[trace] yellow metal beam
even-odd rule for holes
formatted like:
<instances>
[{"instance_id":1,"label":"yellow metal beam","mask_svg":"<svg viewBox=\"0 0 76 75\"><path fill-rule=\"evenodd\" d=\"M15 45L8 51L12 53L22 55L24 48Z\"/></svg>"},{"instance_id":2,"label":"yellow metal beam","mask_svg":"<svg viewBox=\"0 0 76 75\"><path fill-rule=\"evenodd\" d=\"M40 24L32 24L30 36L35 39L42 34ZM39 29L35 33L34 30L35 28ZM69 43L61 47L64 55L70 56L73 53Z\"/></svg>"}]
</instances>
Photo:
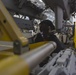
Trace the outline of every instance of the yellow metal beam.
<instances>
[{"instance_id":1,"label":"yellow metal beam","mask_svg":"<svg viewBox=\"0 0 76 75\"><path fill-rule=\"evenodd\" d=\"M29 75L29 70L28 65L24 62L26 61L24 61L20 58L17 56L12 56L14 57L10 57L2 61L0 61L0 75L25 75ZM6 74L6 73L7 73L8 74Z\"/></svg>"},{"instance_id":2,"label":"yellow metal beam","mask_svg":"<svg viewBox=\"0 0 76 75\"><path fill-rule=\"evenodd\" d=\"M74 46L76 49L76 23L75 21L75 25L74 34Z\"/></svg>"},{"instance_id":3,"label":"yellow metal beam","mask_svg":"<svg viewBox=\"0 0 76 75\"><path fill-rule=\"evenodd\" d=\"M12 41L12 39L8 34L6 30L3 26L1 22L0 23L0 40L3 41Z\"/></svg>"},{"instance_id":4,"label":"yellow metal beam","mask_svg":"<svg viewBox=\"0 0 76 75\"><path fill-rule=\"evenodd\" d=\"M31 50L37 48L47 43L48 43L48 41L45 41L36 43L32 44L29 44L30 51Z\"/></svg>"},{"instance_id":5,"label":"yellow metal beam","mask_svg":"<svg viewBox=\"0 0 76 75\"><path fill-rule=\"evenodd\" d=\"M0 35L3 34L3 36L4 37L0 38L0 40L5 40L3 41L8 40L6 41L10 40L8 41L13 40L11 41L19 40L21 42L22 46L26 45L28 42L27 38L24 37L20 30L17 26L13 18L12 17L3 4L1 0L0 1Z\"/></svg>"},{"instance_id":6,"label":"yellow metal beam","mask_svg":"<svg viewBox=\"0 0 76 75\"><path fill-rule=\"evenodd\" d=\"M1 61L9 57L13 56L15 55L11 52L7 52L3 51L1 52L0 53L0 61Z\"/></svg>"}]
</instances>

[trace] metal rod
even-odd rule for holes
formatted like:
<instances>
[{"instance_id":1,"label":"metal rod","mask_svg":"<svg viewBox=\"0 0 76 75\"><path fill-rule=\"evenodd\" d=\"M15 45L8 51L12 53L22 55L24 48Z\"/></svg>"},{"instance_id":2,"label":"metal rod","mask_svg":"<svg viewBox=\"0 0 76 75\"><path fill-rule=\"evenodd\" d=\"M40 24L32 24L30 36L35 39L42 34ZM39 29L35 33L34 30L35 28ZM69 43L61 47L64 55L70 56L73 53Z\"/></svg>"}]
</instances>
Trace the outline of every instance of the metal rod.
<instances>
[{"instance_id":1,"label":"metal rod","mask_svg":"<svg viewBox=\"0 0 76 75\"><path fill-rule=\"evenodd\" d=\"M48 55L56 49L56 43L51 41L51 42L48 43L36 49L35 49L27 54L25 55L20 56L23 58L21 59L24 59L26 63L28 63L29 66L31 70L35 67L37 66L35 65L37 65L42 61L48 56L50 56Z\"/></svg>"},{"instance_id":2,"label":"metal rod","mask_svg":"<svg viewBox=\"0 0 76 75\"><path fill-rule=\"evenodd\" d=\"M55 10L56 23L56 29L59 30L62 28L63 24L63 9L58 6L57 6Z\"/></svg>"}]
</instances>

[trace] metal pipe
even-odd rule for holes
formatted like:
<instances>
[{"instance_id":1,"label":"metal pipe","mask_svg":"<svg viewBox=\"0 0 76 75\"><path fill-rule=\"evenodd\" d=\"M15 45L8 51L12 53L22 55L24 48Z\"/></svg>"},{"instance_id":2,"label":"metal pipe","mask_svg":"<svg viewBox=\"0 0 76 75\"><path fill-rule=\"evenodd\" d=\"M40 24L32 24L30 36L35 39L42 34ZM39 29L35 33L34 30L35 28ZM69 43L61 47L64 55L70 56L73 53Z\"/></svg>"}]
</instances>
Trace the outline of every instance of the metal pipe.
<instances>
[{"instance_id":1,"label":"metal pipe","mask_svg":"<svg viewBox=\"0 0 76 75\"><path fill-rule=\"evenodd\" d=\"M56 43L54 42L50 42L42 46L27 53L20 56L15 55L5 59L1 61L0 62L0 75L29 75L29 74L31 71L32 70L42 61L54 50L55 50L56 46Z\"/></svg>"},{"instance_id":2,"label":"metal pipe","mask_svg":"<svg viewBox=\"0 0 76 75\"><path fill-rule=\"evenodd\" d=\"M48 56L50 56L48 55L56 49L56 43L51 41L51 42L48 43L38 48L33 50L34 51L27 53L29 54L23 55L20 57L25 60L26 64L27 62L31 70L42 61Z\"/></svg>"},{"instance_id":3,"label":"metal pipe","mask_svg":"<svg viewBox=\"0 0 76 75\"><path fill-rule=\"evenodd\" d=\"M59 30L62 28L63 24L63 9L58 6L55 8L55 12L56 22L56 29Z\"/></svg>"}]
</instances>

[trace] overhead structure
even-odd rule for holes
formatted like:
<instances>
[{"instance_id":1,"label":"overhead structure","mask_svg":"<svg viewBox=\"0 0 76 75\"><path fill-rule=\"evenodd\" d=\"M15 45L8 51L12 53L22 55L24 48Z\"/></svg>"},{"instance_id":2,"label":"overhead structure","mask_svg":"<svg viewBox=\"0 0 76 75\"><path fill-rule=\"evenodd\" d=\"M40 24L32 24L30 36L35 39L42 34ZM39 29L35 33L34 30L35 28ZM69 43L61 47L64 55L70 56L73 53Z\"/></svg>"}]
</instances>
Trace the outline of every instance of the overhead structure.
<instances>
[{"instance_id":1,"label":"overhead structure","mask_svg":"<svg viewBox=\"0 0 76 75\"><path fill-rule=\"evenodd\" d=\"M66 19L64 20L69 19L70 15L70 9L69 5L68 0L42 0L45 2L46 6L51 8L55 13L55 15L56 21L55 19L56 23L56 29L59 30L62 28L63 24L63 19Z\"/></svg>"},{"instance_id":2,"label":"overhead structure","mask_svg":"<svg viewBox=\"0 0 76 75\"><path fill-rule=\"evenodd\" d=\"M27 1L29 0L2 0L2 1L8 10L13 12L14 13L21 14L26 16L30 16L32 18L39 18L38 14L39 15L45 8L45 5L42 3L38 5L37 1L32 2L31 0ZM40 6L39 7L39 5L40 5Z\"/></svg>"},{"instance_id":3,"label":"overhead structure","mask_svg":"<svg viewBox=\"0 0 76 75\"><path fill-rule=\"evenodd\" d=\"M70 13L76 12L76 0L69 0L70 9Z\"/></svg>"}]
</instances>

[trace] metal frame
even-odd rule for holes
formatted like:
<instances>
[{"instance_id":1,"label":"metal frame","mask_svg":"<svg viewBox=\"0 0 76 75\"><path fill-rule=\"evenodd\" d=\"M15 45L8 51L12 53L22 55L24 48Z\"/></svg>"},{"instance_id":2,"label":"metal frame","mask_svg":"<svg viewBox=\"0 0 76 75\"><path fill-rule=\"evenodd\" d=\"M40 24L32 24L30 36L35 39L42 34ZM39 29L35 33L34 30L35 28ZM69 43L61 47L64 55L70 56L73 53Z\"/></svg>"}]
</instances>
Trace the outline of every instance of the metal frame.
<instances>
[{"instance_id":1,"label":"metal frame","mask_svg":"<svg viewBox=\"0 0 76 75\"><path fill-rule=\"evenodd\" d=\"M14 20L10 14L5 7L1 0L0 1L0 25L2 28L3 29L0 28L2 30L1 32L4 33L2 31L4 31L5 35L5 37L3 33L2 35L4 36L2 38L4 38L3 41L8 41L9 40L10 42L10 40L14 41L19 40L21 42L22 46L26 46L24 45L28 44L28 42L27 38L24 37L17 26ZM1 40L3 39L0 39L0 41ZM7 38L8 38L9 39L7 39Z\"/></svg>"}]
</instances>

